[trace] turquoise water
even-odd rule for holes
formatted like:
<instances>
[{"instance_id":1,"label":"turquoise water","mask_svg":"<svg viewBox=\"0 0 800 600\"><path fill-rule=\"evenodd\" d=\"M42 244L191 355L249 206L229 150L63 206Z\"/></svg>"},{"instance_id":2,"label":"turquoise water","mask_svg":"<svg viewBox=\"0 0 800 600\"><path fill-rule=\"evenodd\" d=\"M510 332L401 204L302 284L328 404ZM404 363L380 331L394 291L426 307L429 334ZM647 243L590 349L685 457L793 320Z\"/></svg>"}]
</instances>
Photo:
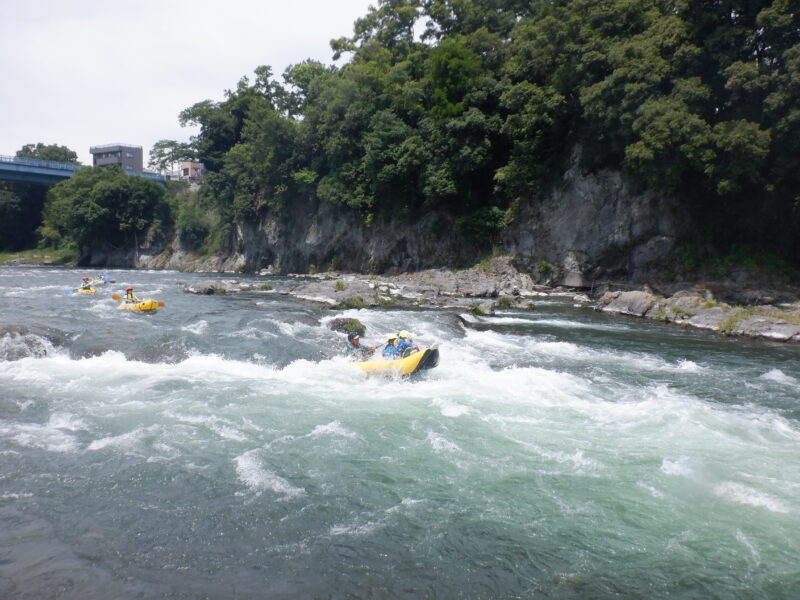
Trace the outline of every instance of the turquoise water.
<instances>
[{"instance_id":1,"label":"turquoise water","mask_svg":"<svg viewBox=\"0 0 800 600\"><path fill-rule=\"evenodd\" d=\"M260 278L275 289L212 297L184 294L186 284L218 276L165 272L110 271L115 281L94 297L62 294L79 283L83 271L51 268L0 268L0 326L24 326L0 337L0 598L795 598L800 588L800 347L725 338L672 326L600 314L561 300L540 300L534 313L507 311L480 320L453 309L331 311L282 294L296 279ZM336 356L344 337L327 329L327 321L341 315L357 317L367 325L366 343L378 343L384 333L402 328L414 331L419 345L439 344L441 365L415 381L370 379ZM152 316L119 311L110 297L128 286L167 305Z\"/></svg>"}]
</instances>

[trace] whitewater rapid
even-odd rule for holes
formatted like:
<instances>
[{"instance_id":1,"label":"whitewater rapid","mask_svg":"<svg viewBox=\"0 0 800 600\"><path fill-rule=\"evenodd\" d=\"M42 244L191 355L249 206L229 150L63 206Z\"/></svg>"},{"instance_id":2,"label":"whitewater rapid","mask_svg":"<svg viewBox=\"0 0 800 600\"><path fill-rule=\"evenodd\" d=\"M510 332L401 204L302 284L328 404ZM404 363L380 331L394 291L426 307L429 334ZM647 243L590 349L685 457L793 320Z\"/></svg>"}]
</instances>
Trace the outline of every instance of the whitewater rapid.
<instances>
[{"instance_id":1,"label":"whitewater rapid","mask_svg":"<svg viewBox=\"0 0 800 600\"><path fill-rule=\"evenodd\" d=\"M354 597L377 598L456 597L791 598L799 588L797 533L800 529L800 355L795 347L727 338L597 313L554 300L539 302L535 311L501 311L496 317L477 317L441 309L333 311L284 295L292 281L274 277L272 291L199 298L182 292L186 283L205 276L164 272L112 271L117 288L130 282L167 306L152 316L117 311L110 287L94 299L62 296L81 273L65 269L0 269L0 298L11 308L2 316L0 342L0 546L4 551L0 596L107 598ZM364 343L378 344L386 332L408 328L421 346L439 345L441 364L415 381L369 378L338 356L344 337L327 328L332 317L357 317L367 326Z\"/></svg>"}]
</instances>

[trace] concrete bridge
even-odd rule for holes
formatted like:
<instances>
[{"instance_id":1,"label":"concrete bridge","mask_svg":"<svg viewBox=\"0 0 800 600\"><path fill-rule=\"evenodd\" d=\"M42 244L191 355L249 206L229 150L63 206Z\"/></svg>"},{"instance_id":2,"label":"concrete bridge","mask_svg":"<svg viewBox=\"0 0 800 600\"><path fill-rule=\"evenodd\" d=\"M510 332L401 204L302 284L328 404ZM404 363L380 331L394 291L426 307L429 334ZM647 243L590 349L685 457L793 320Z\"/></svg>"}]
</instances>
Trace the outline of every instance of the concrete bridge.
<instances>
[{"instance_id":1,"label":"concrete bridge","mask_svg":"<svg viewBox=\"0 0 800 600\"><path fill-rule=\"evenodd\" d=\"M50 185L68 178L78 170L85 167L84 165L28 158L4 156L0 155L0 180ZM126 172L127 174L148 178L164 185L167 180L164 176L152 173Z\"/></svg>"}]
</instances>

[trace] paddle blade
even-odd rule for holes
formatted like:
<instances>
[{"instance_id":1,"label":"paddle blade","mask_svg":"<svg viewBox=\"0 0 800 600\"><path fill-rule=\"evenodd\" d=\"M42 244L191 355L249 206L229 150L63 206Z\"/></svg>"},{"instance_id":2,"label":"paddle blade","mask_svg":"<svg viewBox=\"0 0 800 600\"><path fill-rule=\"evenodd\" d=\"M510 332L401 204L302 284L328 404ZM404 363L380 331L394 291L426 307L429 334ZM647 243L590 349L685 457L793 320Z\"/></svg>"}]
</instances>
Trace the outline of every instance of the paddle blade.
<instances>
[{"instance_id":1,"label":"paddle blade","mask_svg":"<svg viewBox=\"0 0 800 600\"><path fill-rule=\"evenodd\" d=\"M117 300L121 300L123 299L120 295L114 294L111 295L112 299Z\"/></svg>"},{"instance_id":2,"label":"paddle blade","mask_svg":"<svg viewBox=\"0 0 800 600\"><path fill-rule=\"evenodd\" d=\"M76 290L68 290L64 292L64 295L71 295Z\"/></svg>"},{"instance_id":3,"label":"paddle blade","mask_svg":"<svg viewBox=\"0 0 800 600\"><path fill-rule=\"evenodd\" d=\"M110 275L106 275L102 277L102 280L105 282L109 281L111 278L111 276Z\"/></svg>"},{"instance_id":4,"label":"paddle blade","mask_svg":"<svg viewBox=\"0 0 800 600\"><path fill-rule=\"evenodd\" d=\"M157 303L159 307L161 307L165 306L165 303L160 301L160 302Z\"/></svg>"}]
</instances>

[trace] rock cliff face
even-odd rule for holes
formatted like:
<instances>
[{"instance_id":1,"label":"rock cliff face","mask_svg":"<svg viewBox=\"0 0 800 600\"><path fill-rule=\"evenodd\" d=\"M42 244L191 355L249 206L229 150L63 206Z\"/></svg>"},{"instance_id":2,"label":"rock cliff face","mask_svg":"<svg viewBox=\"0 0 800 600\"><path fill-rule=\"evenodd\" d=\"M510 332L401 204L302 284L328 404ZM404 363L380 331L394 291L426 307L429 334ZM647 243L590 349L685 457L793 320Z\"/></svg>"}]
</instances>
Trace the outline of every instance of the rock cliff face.
<instances>
[{"instance_id":1,"label":"rock cliff face","mask_svg":"<svg viewBox=\"0 0 800 600\"><path fill-rule=\"evenodd\" d=\"M434 211L408 217L377 217L369 224L355 211L309 198L295 202L278 213L266 214L260 223L244 223L237 226L235 247L230 256L196 259L179 246L177 240L163 248L140 249L138 257L117 257L121 263L144 268L174 268L187 270L272 272L279 273L333 270L367 273L398 273L447 266L465 265L481 257L478 249L464 246L463 240L456 234L454 217ZM536 281L579 287L591 285L592 280L610 276L639 281L663 270L681 233L689 226L674 200L652 194L633 194L618 173L585 173L577 165L566 171L561 188L544 201L533 201L519 206L512 223L497 242L501 252L517 256L516 266L532 275ZM103 264L101 257L92 263Z\"/></svg>"},{"instance_id":2,"label":"rock cliff face","mask_svg":"<svg viewBox=\"0 0 800 600\"><path fill-rule=\"evenodd\" d=\"M554 193L544 203L525 205L506 237L506 251L529 263L526 270L536 272L536 262L546 261L556 266L560 273L554 282L564 285L580 287L590 285L591 280L612 277L640 281L663 272L676 246L676 241L690 224L674 199L649 193L633 194L618 173L603 172L595 174L586 173L574 166L565 175L562 189Z\"/></svg>"}]
</instances>

